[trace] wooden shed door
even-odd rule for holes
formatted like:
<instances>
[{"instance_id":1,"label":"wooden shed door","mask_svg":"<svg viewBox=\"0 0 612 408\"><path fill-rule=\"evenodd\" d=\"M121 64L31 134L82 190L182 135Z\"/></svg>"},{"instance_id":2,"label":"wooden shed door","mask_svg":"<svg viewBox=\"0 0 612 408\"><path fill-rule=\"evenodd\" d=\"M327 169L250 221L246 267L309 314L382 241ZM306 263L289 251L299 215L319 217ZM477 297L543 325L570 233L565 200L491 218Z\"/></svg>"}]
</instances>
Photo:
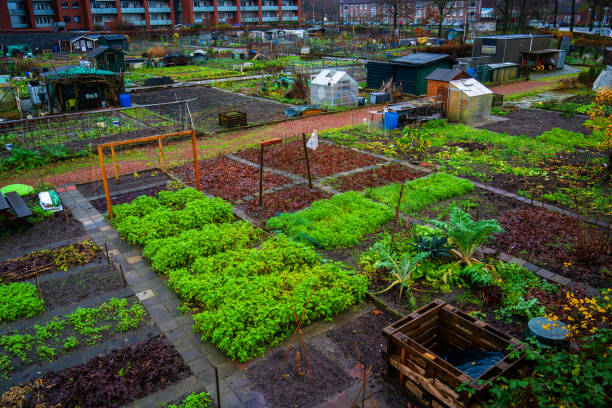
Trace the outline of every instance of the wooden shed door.
<instances>
[{"instance_id":1,"label":"wooden shed door","mask_svg":"<svg viewBox=\"0 0 612 408\"><path fill-rule=\"evenodd\" d=\"M440 96L442 103L442 112L441 112L443 116L446 116L447 109L448 91L448 86L446 85L442 85L442 84L438 87L437 94L439 96Z\"/></svg>"}]
</instances>

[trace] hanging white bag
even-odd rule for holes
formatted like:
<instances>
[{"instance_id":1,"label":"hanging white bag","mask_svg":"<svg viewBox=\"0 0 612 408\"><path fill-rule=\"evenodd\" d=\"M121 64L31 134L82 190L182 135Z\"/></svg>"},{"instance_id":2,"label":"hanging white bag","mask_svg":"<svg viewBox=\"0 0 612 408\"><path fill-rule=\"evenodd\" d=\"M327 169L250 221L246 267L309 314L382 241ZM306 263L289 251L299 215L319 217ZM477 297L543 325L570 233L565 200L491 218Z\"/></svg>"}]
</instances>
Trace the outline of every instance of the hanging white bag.
<instances>
[{"instance_id":1,"label":"hanging white bag","mask_svg":"<svg viewBox=\"0 0 612 408\"><path fill-rule=\"evenodd\" d=\"M307 142L306 144L307 148L311 149L312 150L316 150L318 147L318 135L317 130L314 130L311 135L311 136Z\"/></svg>"}]
</instances>

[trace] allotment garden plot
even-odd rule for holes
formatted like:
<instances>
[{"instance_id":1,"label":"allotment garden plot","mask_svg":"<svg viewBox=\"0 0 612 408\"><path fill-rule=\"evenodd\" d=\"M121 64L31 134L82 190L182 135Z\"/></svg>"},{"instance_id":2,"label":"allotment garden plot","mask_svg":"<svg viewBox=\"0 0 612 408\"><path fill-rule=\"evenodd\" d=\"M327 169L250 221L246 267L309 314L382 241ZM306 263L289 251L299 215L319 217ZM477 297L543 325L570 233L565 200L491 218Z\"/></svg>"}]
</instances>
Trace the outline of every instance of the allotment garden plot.
<instances>
[{"instance_id":1,"label":"allotment garden plot","mask_svg":"<svg viewBox=\"0 0 612 408\"><path fill-rule=\"evenodd\" d=\"M222 130L219 124L218 114L236 109L247 114L248 125L270 122L287 118L284 112L290 105L232 93L205 86L195 86L193 87L183 87L135 93L132 94L132 102L140 104L145 104L175 101L178 97L180 100L197 99L189 103L192 117L197 130L202 132ZM154 111L163 115L165 110L161 107Z\"/></svg>"}]
</instances>

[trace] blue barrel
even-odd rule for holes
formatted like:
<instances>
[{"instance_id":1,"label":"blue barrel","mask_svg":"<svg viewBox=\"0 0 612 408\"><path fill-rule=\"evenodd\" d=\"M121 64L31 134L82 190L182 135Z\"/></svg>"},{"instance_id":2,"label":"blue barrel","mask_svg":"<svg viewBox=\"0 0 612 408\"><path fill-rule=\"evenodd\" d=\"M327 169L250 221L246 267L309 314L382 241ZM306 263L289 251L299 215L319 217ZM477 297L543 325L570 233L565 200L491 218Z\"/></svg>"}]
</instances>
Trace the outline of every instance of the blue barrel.
<instances>
[{"instance_id":1,"label":"blue barrel","mask_svg":"<svg viewBox=\"0 0 612 408\"><path fill-rule=\"evenodd\" d=\"M385 129L395 129L398 127L399 115L398 113L394 112L386 112L384 115L384 125Z\"/></svg>"},{"instance_id":2,"label":"blue barrel","mask_svg":"<svg viewBox=\"0 0 612 408\"><path fill-rule=\"evenodd\" d=\"M120 105L122 107L131 107L131 99L130 94L126 93L122 93L119 97Z\"/></svg>"},{"instance_id":3,"label":"blue barrel","mask_svg":"<svg viewBox=\"0 0 612 408\"><path fill-rule=\"evenodd\" d=\"M467 70L466 68L466 73L473 77L474 78L476 78L476 72L475 68L468 68Z\"/></svg>"}]
</instances>

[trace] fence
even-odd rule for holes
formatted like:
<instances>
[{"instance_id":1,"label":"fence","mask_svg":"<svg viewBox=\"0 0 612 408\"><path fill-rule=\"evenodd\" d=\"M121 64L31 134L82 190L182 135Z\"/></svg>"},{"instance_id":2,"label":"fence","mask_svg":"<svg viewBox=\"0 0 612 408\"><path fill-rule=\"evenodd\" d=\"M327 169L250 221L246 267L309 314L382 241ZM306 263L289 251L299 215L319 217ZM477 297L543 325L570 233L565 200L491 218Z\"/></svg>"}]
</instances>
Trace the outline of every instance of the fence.
<instances>
[{"instance_id":1,"label":"fence","mask_svg":"<svg viewBox=\"0 0 612 408\"><path fill-rule=\"evenodd\" d=\"M0 157L10 155L10 149L21 148L31 150L52 149L62 145L69 152L73 153L84 150L90 150L92 145L119 140L132 139L156 134L177 132L193 129L193 125L189 103L195 99L186 100L155 104L135 106L128 108L118 108L87 112L70 113L66 114L9 121L0 123L0 144L5 148L0 150Z\"/></svg>"}]
</instances>

